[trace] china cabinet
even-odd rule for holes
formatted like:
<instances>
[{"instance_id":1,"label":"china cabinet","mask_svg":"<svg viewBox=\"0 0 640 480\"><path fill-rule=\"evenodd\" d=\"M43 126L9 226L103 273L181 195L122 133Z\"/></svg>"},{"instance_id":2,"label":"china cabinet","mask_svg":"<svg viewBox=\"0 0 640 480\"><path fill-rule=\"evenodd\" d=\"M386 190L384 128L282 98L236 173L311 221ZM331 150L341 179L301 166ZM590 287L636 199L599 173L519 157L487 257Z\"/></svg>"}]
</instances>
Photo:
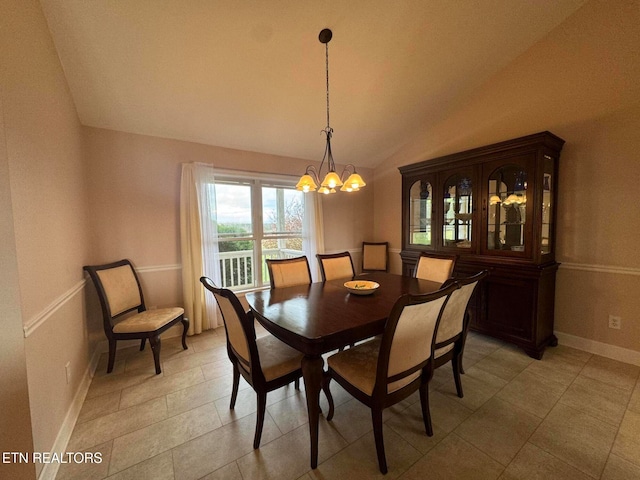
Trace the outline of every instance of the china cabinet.
<instances>
[{"instance_id":1,"label":"china cabinet","mask_svg":"<svg viewBox=\"0 0 640 480\"><path fill-rule=\"evenodd\" d=\"M553 333L555 278L559 264L555 260L555 219L557 198L559 154L565 141L547 131L536 134L400 167L402 178L402 249L403 273L410 276L421 251L431 252L436 255L456 255L457 259L454 275L470 275L486 268L490 273L472 300L471 329L520 345L533 358L540 359L547 345L557 345L557 340Z\"/></svg>"}]
</instances>

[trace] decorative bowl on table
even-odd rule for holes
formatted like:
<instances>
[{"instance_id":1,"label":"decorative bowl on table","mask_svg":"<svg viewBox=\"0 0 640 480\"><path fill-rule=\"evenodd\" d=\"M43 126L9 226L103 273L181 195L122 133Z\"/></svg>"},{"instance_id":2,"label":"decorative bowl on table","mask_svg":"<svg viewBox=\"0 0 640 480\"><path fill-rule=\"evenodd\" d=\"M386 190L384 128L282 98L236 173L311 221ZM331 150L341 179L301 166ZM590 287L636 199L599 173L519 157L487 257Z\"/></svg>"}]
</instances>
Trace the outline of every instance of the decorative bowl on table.
<instances>
[{"instance_id":1,"label":"decorative bowl on table","mask_svg":"<svg viewBox=\"0 0 640 480\"><path fill-rule=\"evenodd\" d=\"M345 288L351 293L358 295L369 295L374 293L379 286L377 282L362 280L357 280L355 281L349 281L344 283Z\"/></svg>"}]
</instances>

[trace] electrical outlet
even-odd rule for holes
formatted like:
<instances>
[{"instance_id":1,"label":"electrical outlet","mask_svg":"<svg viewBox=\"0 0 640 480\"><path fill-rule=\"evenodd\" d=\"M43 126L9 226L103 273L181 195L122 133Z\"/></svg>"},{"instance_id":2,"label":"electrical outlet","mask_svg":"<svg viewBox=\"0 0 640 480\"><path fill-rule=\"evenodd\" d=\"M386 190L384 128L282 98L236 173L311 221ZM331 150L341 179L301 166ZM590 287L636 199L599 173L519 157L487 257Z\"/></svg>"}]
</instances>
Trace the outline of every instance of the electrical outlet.
<instances>
[{"instance_id":1,"label":"electrical outlet","mask_svg":"<svg viewBox=\"0 0 640 480\"><path fill-rule=\"evenodd\" d=\"M612 329L621 329L621 317L612 315L609 315L608 326Z\"/></svg>"},{"instance_id":2,"label":"electrical outlet","mask_svg":"<svg viewBox=\"0 0 640 480\"><path fill-rule=\"evenodd\" d=\"M67 362L65 366L66 376L66 380L67 384L69 384L71 380L71 371L70 362Z\"/></svg>"}]
</instances>

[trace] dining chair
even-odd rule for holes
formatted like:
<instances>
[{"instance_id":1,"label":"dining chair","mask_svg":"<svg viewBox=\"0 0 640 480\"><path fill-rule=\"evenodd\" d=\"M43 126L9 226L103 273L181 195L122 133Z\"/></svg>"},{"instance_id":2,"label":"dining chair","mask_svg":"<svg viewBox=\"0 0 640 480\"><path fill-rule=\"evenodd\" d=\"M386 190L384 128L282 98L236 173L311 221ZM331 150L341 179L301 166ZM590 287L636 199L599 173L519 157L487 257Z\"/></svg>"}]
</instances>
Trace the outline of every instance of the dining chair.
<instances>
[{"instance_id":1,"label":"dining chair","mask_svg":"<svg viewBox=\"0 0 640 480\"><path fill-rule=\"evenodd\" d=\"M419 389L424 424L427 435L432 436L433 432L429 410L428 384L433 374L433 355L436 329L443 309L451 293L459 287L454 282L445 288L428 294L414 295L409 294L401 296L394 304L385 326L384 333L380 336L328 357L328 368L323 381L323 390L328 391L331 379L335 379L346 391L371 409L372 420L379 468L383 474L388 473L384 446L382 416L383 410L401 401ZM330 401L327 421L333 419L334 409Z\"/></svg>"},{"instance_id":2,"label":"dining chair","mask_svg":"<svg viewBox=\"0 0 640 480\"><path fill-rule=\"evenodd\" d=\"M300 256L300 257L281 259L265 259L267 266L269 275L271 288L279 288L300 285L304 285L311 284L311 274L307 256Z\"/></svg>"},{"instance_id":3,"label":"dining chair","mask_svg":"<svg viewBox=\"0 0 640 480\"><path fill-rule=\"evenodd\" d=\"M388 254L388 242L362 242L362 272L383 271L387 272L389 269Z\"/></svg>"},{"instance_id":4,"label":"dining chair","mask_svg":"<svg viewBox=\"0 0 640 480\"><path fill-rule=\"evenodd\" d=\"M107 264L84 266L83 269L88 273L94 284L99 298L103 317L103 326L105 334L108 340L109 350L107 373L111 373L114 368L117 340L141 339L140 351L144 350L146 341L148 338L153 354L156 374L161 374L160 359L161 342L160 334L180 322L183 326L182 343L183 348L187 350L186 338L189 322L184 316L184 309L178 307L147 310L141 286L132 263L126 259Z\"/></svg>"},{"instance_id":5,"label":"dining chair","mask_svg":"<svg viewBox=\"0 0 640 480\"><path fill-rule=\"evenodd\" d=\"M478 285L489 273L486 269L477 274L466 278L451 280L459 287L451 295L442 313L435 337L434 369L444 365L451 360L455 384L458 397L463 399L463 392L460 373L464 373L462 366L462 358L470 321L469 303L474 292Z\"/></svg>"},{"instance_id":6,"label":"dining chair","mask_svg":"<svg viewBox=\"0 0 640 480\"><path fill-rule=\"evenodd\" d=\"M257 396L257 417L253 448L259 448L265 414L267 393L297 380L302 376L301 363L303 355L270 334L257 339L252 311L246 312L237 297L231 290L217 288L209 278L204 276L199 279L206 289L213 293L222 314L226 335L228 356L233 366L233 382L230 409L234 409L239 387L240 375L251 385Z\"/></svg>"},{"instance_id":7,"label":"dining chair","mask_svg":"<svg viewBox=\"0 0 640 480\"><path fill-rule=\"evenodd\" d=\"M351 255L348 251L332 254L316 254L319 263L322 279L323 282L341 278L347 278L352 279L355 275L355 271Z\"/></svg>"},{"instance_id":8,"label":"dining chair","mask_svg":"<svg viewBox=\"0 0 640 480\"><path fill-rule=\"evenodd\" d=\"M435 255L425 252L421 252L414 271L414 277L427 280L443 283L452 276L457 257L458 256Z\"/></svg>"}]
</instances>

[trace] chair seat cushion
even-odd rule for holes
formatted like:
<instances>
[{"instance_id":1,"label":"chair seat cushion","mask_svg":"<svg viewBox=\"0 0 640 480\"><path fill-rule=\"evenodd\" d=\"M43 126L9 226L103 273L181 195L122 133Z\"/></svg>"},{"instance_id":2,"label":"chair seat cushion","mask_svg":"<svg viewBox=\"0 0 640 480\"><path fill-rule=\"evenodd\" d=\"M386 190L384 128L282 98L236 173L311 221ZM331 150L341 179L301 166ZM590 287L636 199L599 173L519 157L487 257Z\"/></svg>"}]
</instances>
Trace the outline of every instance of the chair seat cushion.
<instances>
[{"instance_id":1,"label":"chair seat cushion","mask_svg":"<svg viewBox=\"0 0 640 480\"><path fill-rule=\"evenodd\" d=\"M169 323L185 313L183 308L173 307L175 308L168 308L149 310L130 316L113 326L113 333L134 333L155 331Z\"/></svg>"},{"instance_id":2,"label":"chair seat cushion","mask_svg":"<svg viewBox=\"0 0 640 480\"><path fill-rule=\"evenodd\" d=\"M382 336L378 336L373 339L357 345L356 346L330 356L327 361L330 368L351 384L367 395L372 395L376 379L378 359ZM387 389L389 393L398 390L408 384L420 375L418 371L398 381L389 384Z\"/></svg>"},{"instance_id":3,"label":"chair seat cushion","mask_svg":"<svg viewBox=\"0 0 640 480\"><path fill-rule=\"evenodd\" d=\"M268 381L281 377L301 368L302 353L289 346L270 334L256 339L257 348L264 377Z\"/></svg>"}]
</instances>

